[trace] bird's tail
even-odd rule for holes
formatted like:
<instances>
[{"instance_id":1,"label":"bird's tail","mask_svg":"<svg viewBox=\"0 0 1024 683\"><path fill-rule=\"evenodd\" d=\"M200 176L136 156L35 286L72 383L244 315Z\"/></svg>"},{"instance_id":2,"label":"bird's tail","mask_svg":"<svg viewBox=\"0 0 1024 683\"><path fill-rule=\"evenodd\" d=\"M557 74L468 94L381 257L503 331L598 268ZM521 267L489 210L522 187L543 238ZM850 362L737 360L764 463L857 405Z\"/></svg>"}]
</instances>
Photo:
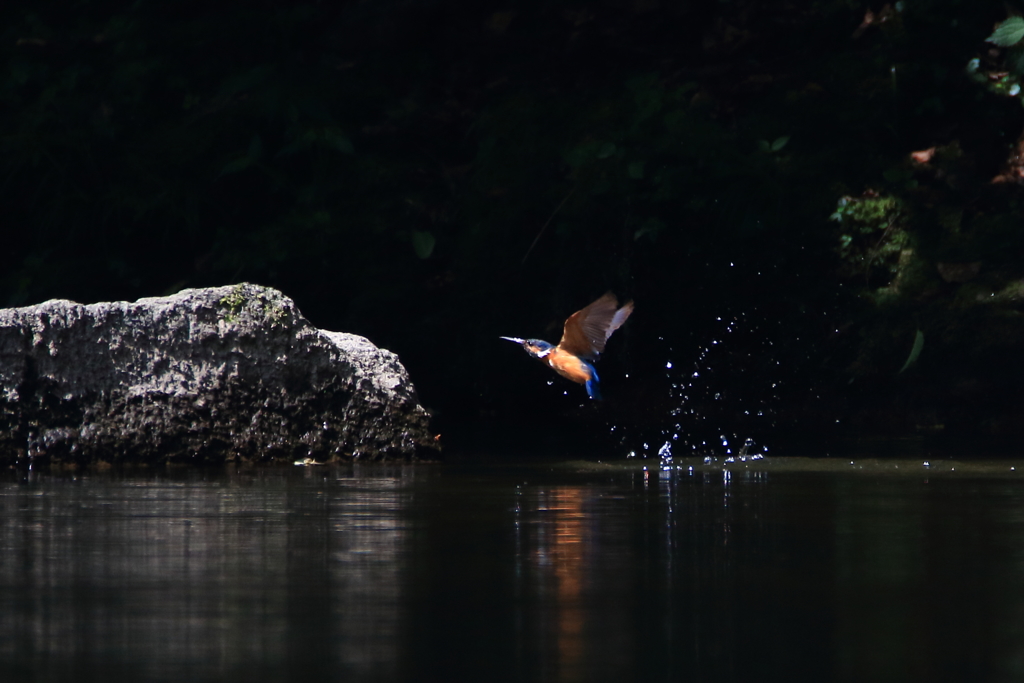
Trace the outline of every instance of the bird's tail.
<instances>
[{"instance_id":1,"label":"bird's tail","mask_svg":"<svg viewBox=\"0 0 1024 683\"><path fill-rule=\"evenodd\" d=\"M590 371L591 378L584 384L591 399L596 400L602 400L602 394L600 390L600 381L595 369L589 362L587 365Z\"/></svg>"}]
</instances>

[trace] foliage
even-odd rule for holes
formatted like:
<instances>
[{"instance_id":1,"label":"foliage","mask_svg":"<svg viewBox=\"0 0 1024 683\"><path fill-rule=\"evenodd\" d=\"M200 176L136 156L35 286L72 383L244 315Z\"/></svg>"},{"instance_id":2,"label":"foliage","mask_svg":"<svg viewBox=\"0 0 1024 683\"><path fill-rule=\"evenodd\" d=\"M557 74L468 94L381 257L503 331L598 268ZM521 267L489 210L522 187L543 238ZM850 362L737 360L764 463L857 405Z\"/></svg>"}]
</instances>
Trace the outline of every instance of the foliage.
<instances>
[{"instance_id":1,"label":"foliage","mask_svg":"<svg viewBox=\"0 0 1024 683\"><path fill-rule=\"evenodd\" d=\"M1001 47L1013 47L1020 43L1024 40L1024 19L1019 16L1011 16L999 24L993 33L985 40Z\"/></svg>"},{"instance_id":2,"label":"foliage","mask_svg":"<svg viewBox=\"0 0 1024 683\"><path fill-rule=\"evenodd\" d=\"M679 402L665 362L693 357L720 337L721 319L746 321L723 362L736 370L715 394L758 393L789 406L807 406L821 393L846 396L851 380L865 395L942 396L939 365L951 376L1006 376L1024 277L1019 188L1005 147L1021 130L1019 19L949 0L897 4L872 15L843 0L774 5L747 1L681 4L601 2L582 10L545 5L468 7L415 0L402 4L192 5L186 13L155 4L48 3L0 9L6 70L0 82L0 184L10 236L0 275L0 301L12 306L58 296L90 300L125 298L246 280L282 288L316 324L360 332L401 353L427 401L443 415L561 415L578 404L518 367L489 344L499 333L557 337L564 316L609 288L637 299L637 313L615 340L606 382L631 374L618 393L649 405L653 421L665 418L656 401ZM916 329L928 336L928 346L892 387Z\"/></svg>"},{"instance_id":3,"label":"foliage","mask_svg":"<svg viewBox=\"0 0 1024 683\"><path fill-rule=\"evenodd\" d=\"M908 237L902 226L903 220L899 201L893 196L880 196L877 192L869 191L857 198L846 196L839 199L836 210L830 217L840 224L839 253L845 265L844 272L850 275L859 275L868 283L879 280L878 272L884 277L883 285L888 285L898 273L901 253L908 245Z\"/></svg>"},{"instance_id":4,"label":"foliage","mask_svg":"<svg viewBox=\"0 0 1024 683\"><path fill-rule=\"evenodd\" d=\"M919 357L924 347L924 335L919 329L915 333L914 342L906 361L899 371L899 373L903 373L915 363Z\"/></svg>"}]
</instances>

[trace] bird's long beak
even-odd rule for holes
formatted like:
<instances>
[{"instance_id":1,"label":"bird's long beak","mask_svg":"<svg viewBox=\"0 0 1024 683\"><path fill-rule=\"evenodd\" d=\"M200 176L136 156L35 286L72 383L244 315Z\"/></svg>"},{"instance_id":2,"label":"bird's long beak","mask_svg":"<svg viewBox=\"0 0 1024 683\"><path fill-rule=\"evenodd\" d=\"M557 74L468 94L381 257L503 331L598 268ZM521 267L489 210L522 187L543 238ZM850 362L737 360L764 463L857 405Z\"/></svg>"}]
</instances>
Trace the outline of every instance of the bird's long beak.
<instances>
[{"instance_id":1,"label":"bird's long beak","mask_svg":"<svg viewBox=\"0 0 1024 683\"><path fill-rule=\"evenodd\" d=\"M501 339L503 339L519 344L523 344L526 340L519 338L506 337L502 336Z\"/></svg>"}]
</instances>

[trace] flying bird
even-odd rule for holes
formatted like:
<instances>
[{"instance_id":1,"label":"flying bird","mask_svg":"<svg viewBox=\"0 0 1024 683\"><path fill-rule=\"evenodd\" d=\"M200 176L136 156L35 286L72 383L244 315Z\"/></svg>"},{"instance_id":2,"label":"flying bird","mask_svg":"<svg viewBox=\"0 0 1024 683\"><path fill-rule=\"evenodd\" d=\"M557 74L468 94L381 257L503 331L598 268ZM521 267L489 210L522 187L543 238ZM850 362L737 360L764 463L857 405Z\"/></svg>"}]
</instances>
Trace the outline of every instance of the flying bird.
<instances>
[{"instance_id":1,"label":"flying bird","mask_svg":"<svg viewBox=\"0 0 1024 683\"><path fill-rule=\"evenodd\" d=\"M584 384L591 399L601 400L599 378L592 363L602 353L609 338L627 319L635 307L631 300L619 308L616 296L609 292L589 305L573 314L565 322L562 338L556 346L542 340L500 337L519 344L529 355L543 362L562 376L572 381Z\"/></svg>"}]
</instances>

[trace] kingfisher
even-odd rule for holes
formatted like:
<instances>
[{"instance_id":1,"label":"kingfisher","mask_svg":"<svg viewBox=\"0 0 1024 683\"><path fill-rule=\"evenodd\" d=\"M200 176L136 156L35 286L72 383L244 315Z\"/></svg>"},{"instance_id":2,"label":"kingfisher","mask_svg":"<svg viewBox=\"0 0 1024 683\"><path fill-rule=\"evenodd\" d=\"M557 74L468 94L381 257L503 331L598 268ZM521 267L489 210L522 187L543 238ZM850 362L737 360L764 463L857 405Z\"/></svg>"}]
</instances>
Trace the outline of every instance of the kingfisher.
<instances>
[{"instance_id":1,"label":"kingfisher","mask_svg":"<svg viewBox=\"0 0 1024 683\"><path fill-rule=\"evenodd\" d=\"M627 319L635 307L631 300L620 308L616 296L609 292L584 308L574 313L565 321L562 338L556 346L542 340L499 337L519 344L531 356L543 362L564 377L574 382L584 384L590 398L600 400L599 378L592 363L603 352L608 339Z\"/></svg>"}]
</instances>

